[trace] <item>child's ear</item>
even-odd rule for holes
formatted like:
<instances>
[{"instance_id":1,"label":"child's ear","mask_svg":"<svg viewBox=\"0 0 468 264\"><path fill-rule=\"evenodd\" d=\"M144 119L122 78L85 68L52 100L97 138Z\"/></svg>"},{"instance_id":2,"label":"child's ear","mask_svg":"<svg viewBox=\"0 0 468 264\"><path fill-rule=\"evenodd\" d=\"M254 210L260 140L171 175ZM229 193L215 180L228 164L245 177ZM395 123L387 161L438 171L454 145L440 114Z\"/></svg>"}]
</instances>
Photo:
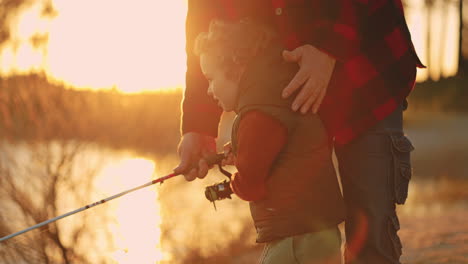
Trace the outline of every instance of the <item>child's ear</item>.
<instances>
[{"instance_id":1,"label":"child's ear","mask_svg":"<svg viewBox=\"0 0 468 264\"><path fill-rule=\"evenodd\" d=\"M227 68L226 73L226 78L233 81L239 82L242 76L242 74L243 72L241 67L237 65L233 65L233 66Z\"/></svg>"},{"instance_id":2,"label":"child's ear","mask_svg":"<svg viewBox=\"0 0 468 264\"><path fill-rule=\"evenodd\" d=\"M221 61L220 59L221 65L225 70L225 75L227 79L238 82L241 78L244 71L245 66L246 62L242 56L222 56Z\"/></svg>"}]
</instances>

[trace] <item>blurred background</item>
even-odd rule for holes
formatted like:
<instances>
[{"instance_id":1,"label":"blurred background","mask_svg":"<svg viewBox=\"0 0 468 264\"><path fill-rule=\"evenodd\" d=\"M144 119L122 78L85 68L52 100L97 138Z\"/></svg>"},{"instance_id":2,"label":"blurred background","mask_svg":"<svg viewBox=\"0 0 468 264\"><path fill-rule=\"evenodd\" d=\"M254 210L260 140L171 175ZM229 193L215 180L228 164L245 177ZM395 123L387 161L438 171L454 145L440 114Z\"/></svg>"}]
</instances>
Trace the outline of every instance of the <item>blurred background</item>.
<instances>
[{"instance_id":1,"label":"blurred background","mask_svg":"<svg viewBox=\"0 0 468 264\"><path fill-rule=\"evenodd\" d=\"M176 148L179 137L180 108L185 78L185 37L184 32L187 3L183 0L162 1L141 0L127 1L99 0L0 0L0 237L14 232L169 173L177 164ZM409 99L410 107L405 113L405 129L416 148L412 157L414 171L407 205L398 208L402 227L400 233L404 244L403 263L468 263L468 73L468 0L405 0L406 16L417 52L428 68L418 70L418 82ZM223 176L213 170L205 180L188 183L179 178L139 191L0 244L0 263L255 263L262 249L254 243L255 236L247 204L236 198L218 203L218 212L204 197L204 186L222 180ZM224 115L218 147L228 140L232 115Z\"/></svg>"}]
</instances>

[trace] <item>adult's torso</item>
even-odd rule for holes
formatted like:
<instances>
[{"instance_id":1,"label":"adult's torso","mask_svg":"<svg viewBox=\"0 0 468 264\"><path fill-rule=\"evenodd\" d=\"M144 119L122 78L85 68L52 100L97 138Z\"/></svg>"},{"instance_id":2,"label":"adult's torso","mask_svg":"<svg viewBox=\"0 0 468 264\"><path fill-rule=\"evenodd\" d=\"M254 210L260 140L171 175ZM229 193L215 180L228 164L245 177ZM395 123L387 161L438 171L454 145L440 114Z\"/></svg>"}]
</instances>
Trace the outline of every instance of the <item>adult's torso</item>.
<instances>
[{"instance_id":1,"label":"adult's torso","mask_svg":"<svg viewBox=\"0 0 468 264\"><path fill-rule=\"evenodd\" d=\"M261 21L275 28L281 37L281 39L286 48L293 49L306 42L310 34L307 33L307 26L313 24L315 19L319 19L321 17L325 17L333 10L333 6L327 4L327 1L317 0L224 0L213 0L212 3L216 2L216 8L214 12L217 12L216 17L220 19L231 20L236 20L248 17Z\"/></svg>"},{"instance_id":2,"label":"adult's torso","mask_svg":"<svg viewBox=\"0 0 468 264\"><path fill-rule=\"evenodd\" d=\"M319 113L328 130L336 139L338 143L345 144L387 116L400 105L413 88L417 66L422 66L414 50L404 16L400 0L374 1L365 2L346 0L213 0L199 0L199 4L206 8L206 12L219 19L235 20L245 17L254 17L272 26L278 32L285 49L292 49L305 44L311 44L325 50L333 51L338 59ZM350 36L347 26L349 16L354 23L355 31L357 40L348 45L346 38ZM324 23L329 25L322 28Z\"/></svg>"}]
</instances>

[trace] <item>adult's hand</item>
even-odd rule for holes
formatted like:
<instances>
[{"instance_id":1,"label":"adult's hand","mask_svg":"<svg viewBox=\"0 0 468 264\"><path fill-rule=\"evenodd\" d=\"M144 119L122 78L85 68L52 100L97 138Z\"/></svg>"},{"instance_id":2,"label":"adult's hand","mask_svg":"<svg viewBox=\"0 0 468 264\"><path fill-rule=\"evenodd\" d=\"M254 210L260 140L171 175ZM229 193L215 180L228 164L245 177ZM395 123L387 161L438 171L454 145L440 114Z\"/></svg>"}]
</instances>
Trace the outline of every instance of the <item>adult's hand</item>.
<instances>
[{"instance_id":1,"label":"adult's hand","mask_svg":"<svg viewBox=\"0 0 468 264\"><path fill-rule=\"evenodd\" d=\"M208 136L198 133L192 132L184 134L179 143L178 151L180 159L180 163L174 170L175 173L182 173L187 181L192 181L196 178L204 178L208 172L209 168L208 164L203 158L211 154L216 153L216 143L214 137ZM190 167L193 163L198 161L198 169L194 168L190 169Z\"/></svg>"},{"instance_id":2,"label":"adult's hand","mask_svg":"<svg viewBox=\"0 0 468 264\"><path fill-rule=\"evenodd\" d=\"M295 111L299 110L305 114L312 108L313 113L317 113L322 101L325 96L328 85L335 66L335 59L311 45L307 44L297 48L292 51L283 50L283 58L289 62L297 62L299 65L299 70L291 81L283 91L282 95L285 99L300 88L300 91L293 102L292 109Z\"/></svg>"}]
</instances>

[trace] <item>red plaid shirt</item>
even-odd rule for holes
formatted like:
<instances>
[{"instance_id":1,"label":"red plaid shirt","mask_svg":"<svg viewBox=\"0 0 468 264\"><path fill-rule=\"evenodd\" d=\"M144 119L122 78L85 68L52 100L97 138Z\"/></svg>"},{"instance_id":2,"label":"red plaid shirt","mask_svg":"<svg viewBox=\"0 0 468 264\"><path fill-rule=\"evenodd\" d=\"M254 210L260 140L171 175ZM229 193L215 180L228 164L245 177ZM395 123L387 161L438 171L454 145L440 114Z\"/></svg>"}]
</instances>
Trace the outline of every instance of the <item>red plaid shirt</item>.
<instances>
[{"instance_id":1,"label":"red plaid shirt","mask_svg":"<svg viewBox=\"0 0 468 264\"><path fill-rule=\"evenodd\" d=\"M186 87L183 104L182 133L195 132L216 136L220 116L222 111L206 92L208 84L200 69L199 60L193 53L194 38L200 33L208 30L208 26L212 18L235 19L247 16L260 17L273 24L280 33L283 43L289 50L305 44L310 44L332 56L337 60L333 74L319 113L329 132L339 144L345 144L390 114L408 95L414 86L416 71L416 67L424 67L416 55L404 16L401 0L239 0L189 0L186 29L187 45L187 62Z\"/></svg>"}]
</instances>

